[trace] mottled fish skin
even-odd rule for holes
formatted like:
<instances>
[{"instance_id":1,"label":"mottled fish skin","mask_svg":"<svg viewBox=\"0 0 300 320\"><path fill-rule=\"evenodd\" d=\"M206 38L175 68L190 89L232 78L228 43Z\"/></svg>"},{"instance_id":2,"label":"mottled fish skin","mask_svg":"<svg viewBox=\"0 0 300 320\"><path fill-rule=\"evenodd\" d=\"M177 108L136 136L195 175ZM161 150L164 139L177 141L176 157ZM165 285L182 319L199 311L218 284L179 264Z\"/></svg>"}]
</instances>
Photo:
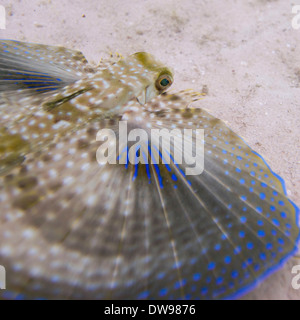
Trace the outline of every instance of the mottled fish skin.
<instances>
[{"instance_id":1,"label":"mottled fish skin","mask_svg":"<svg viewBox=\"0 0 300 320\"><path fill-rule=\"evenodd\" d=\"M255 152L223 122L202 109L192 107L191 103L201 98L194 92L163 93L173 82L173 73L147 53L140 53L92 68L80 52L63 48L12 41L0 41L0 265L5 266L7 276L6 291L1 291L2 298L121 299L219 299L236 297L250 289L266 276L279 267L296 251L299 238L299 209L287 198L283 180L271 170L262 157ZM201 175L185 176L186 164L179 165L171 161L170 165L158 164L140 165L100 165L96 160L96 153L101 143L96 140L97 131L104 128L113 129L118 136L118 120L127 120L129 128L140 128L149 133L151 129L205 129L204 147L205 155L204 171ZM160 80L167 78L169 83L164 89L160 84ZM150 156L156 153L152 148Z\"/></svg>"},{"instance_id":2,"label":"mottled fish skin","mask_svg":"<svg viewBox=\"0 0 300 320\"><path fill-rule=\"evenodd\" d=\"M143 103L162 92L168 88L157 88L156 80L167 75L172 82L172 74L170 70L159 63L149 53L136 53L125 60L121 59L103 70L102 64L94 70L87 66L87 63L81 53L71 51L63 48L49 47L49 54L47 54L47 46L26 44L13 41L4 41L2 45L2 52L0 56L0 66L1 70L0 83L0 123L1 127L0 136L4 142L2 156L0 160L0 172L9 169L14 163L18 164L23 158L24 153L41 147L90 121L108 116L122 114L126 103L134 98ZM54 55L67 59L66 70L60 73L61 63ZM47 57L49 61L43 69L43 75L37 72L38 68L42 68ZM32 62L28 71L28 61ZM64 84L62 88L60 82ZM13 63L12 67L9 63Z\"/></svg>"}]
</instances>

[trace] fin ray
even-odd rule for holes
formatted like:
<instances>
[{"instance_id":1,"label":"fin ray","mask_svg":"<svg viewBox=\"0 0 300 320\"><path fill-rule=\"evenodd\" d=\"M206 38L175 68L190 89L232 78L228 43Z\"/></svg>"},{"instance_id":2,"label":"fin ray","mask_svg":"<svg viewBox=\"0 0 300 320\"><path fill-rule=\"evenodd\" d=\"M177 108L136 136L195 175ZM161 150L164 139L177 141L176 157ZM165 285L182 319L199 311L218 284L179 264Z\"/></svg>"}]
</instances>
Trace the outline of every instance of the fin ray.
<instances>
[{"instance_id":1,"label":"fin ray","mask_svg":"<svg viewBox=\"0 0 300 320\"><path fill-rule=\"evenodd\" d=\"M16 95L16 91L24 96L28 96L42 92L46 92L50 90L59 89L80 79L95 71L89 66L87 61L84 57L81 52L60 47L6 40L0 42L0 97L4 92L8 96L8 92L13 91ZM33 80L37 85L33 87L30 85ZM49 88L49 81L51 81L51 88Z\"/></svg>"}]
</instances>

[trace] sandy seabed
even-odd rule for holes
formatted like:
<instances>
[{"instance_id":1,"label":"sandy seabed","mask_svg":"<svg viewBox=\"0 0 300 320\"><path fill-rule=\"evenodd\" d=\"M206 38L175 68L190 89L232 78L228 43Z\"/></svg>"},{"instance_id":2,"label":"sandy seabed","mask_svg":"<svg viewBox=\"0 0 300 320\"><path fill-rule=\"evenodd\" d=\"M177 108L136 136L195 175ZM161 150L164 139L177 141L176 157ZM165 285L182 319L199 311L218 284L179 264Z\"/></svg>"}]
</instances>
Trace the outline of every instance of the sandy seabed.
<instances>
[{"instance_id":1,"label":"sandy seabed","mask_svg":"<svg viewBox=\"0 0 300 320\"><path fill-rule=\"evenodd\" d=\"M173 69L175 73L174 89L191 88L200 92L205 85L208 90L208 95L196 105L205 108L217 117L227 121L231 128L246 140L251 147L264 156L271 168L285 180L289 198L299 205L300 199L300 30L292 28L292 7L300 4L300 0L246 0L242 1L228 0L191 0L183 1L167 0L163 1L155 0L114 0L110 1L98 0L81 1L77 0L32 0L28 1L16 0L10 1L0 0L0 4L6 7L6 30L0 30L0 38L64 46L82 51L90 62L97 63L101 57L107 57L109 52L119 52L126 55L139 51L150 52ZM281 270L272 275L251 292L246 295L243 299L300 299L300 290L293 289L291 285L292 274L291 270L294 265L300 264L299 259L292 258Z\"/></svg>"}]
</instances>

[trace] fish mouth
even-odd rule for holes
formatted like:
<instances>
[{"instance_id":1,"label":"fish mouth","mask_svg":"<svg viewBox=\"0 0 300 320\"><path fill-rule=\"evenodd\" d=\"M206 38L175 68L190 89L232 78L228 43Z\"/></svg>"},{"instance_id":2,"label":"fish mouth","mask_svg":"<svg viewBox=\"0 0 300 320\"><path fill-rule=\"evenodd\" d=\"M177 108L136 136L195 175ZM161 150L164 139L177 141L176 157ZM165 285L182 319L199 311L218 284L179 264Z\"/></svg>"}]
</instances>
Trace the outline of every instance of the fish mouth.
<instances>
[{"instance_id":1,"label":"fish mouth","mask_svg":"<svg viewBox=\"0 0 300 320\"><path fill-rule=\"evenodd\" d=\"M136 97L138 101L141 105L144 105L146 103L147 99L147 91L149 87L148 85L144 90L141 91L140 95Z\"/></svg>"}]
</instances>

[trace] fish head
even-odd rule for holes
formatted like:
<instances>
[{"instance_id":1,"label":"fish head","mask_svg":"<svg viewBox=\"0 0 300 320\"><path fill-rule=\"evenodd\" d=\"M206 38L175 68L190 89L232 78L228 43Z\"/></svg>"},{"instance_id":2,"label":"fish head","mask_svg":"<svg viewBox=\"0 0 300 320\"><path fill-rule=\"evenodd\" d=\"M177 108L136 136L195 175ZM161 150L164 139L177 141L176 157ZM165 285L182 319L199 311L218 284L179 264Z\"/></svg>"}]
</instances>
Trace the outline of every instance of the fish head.
<instances>
[{"instance_id":1,"label":"fish head","mask_svg":"<svg viewBox=\"0 0 300 320\"><path fill-rule=\"evenodd\" d=\"M136 93L136 97L139 103L143 105L162 93L168 89L172 85L173 81L173 73L170 69L154 58L154 56L148 53L144 52L138 52L130 56L137 64L137 65L142 67L143 71L141 75L143 85L140 91Z\"/></svg>"}]
</instances>

